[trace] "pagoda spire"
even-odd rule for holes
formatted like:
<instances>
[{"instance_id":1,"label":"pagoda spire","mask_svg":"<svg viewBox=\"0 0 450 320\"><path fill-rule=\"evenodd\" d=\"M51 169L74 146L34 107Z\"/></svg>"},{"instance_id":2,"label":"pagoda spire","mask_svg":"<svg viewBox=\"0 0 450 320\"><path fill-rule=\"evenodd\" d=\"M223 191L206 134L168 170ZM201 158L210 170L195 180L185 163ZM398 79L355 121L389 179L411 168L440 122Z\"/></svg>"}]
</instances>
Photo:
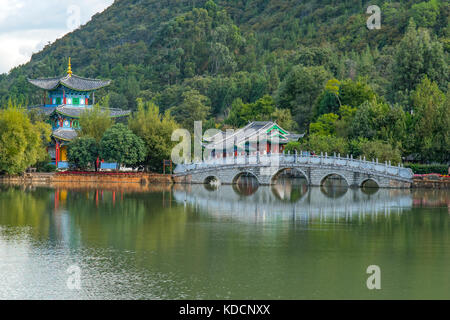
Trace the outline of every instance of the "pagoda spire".
<instances>
[{"instance_id":1,"label":"pagoda spire","mask_svg":"<svg viewBox=\"0 0 450 320\"><path fill-rule=\"evenodd\" d=\"M67 74L68 74L70 78L72 75L71 63L71 59L69 56L68 67Z\"/></svg>"}]
</instances>

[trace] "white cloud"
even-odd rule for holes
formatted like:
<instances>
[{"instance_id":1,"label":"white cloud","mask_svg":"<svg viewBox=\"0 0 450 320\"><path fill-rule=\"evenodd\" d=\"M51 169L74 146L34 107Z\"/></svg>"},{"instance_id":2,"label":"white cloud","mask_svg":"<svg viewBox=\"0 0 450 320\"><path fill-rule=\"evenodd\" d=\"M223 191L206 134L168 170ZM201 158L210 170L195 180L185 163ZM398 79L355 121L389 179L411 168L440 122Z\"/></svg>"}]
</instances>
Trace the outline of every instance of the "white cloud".
<instances>
[{"instance_id":1,"label":"white cloud","mask_svg":"<svg viewBox=\"0 0 450 320\"><path fill-rule=\"evenodd\" d=\"M0 73L8 72L12 68L21 64L28 62L32 54L42 49L48 42L52 42L81 25L89 21L94 14L102 11L113 3L114 0L43 0L39 1L33 0L0 0Z\"/></svg>"}]
</instances>

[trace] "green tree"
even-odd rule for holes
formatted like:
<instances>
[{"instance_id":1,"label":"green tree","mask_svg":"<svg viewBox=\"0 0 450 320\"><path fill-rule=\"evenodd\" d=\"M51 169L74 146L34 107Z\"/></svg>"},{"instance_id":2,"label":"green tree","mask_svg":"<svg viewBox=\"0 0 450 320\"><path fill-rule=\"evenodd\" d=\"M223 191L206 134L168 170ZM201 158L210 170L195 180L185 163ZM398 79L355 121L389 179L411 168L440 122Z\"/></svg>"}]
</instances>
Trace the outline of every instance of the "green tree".
<instances>
[{"instance_id":1,"label":"green tree","mask_svg":"<svg viewBox=\"0 0 450 320\"><path fill-rule=\"evenodd\" d=\"M185 128L192 132L194 127L194 121L205 121L210 113L210 103L209 99L205 96L201 94L196 90L190 90L183 93L182 96L183 101L180 105L175 107L172 109L174 117L178 123L179 123Z\"/></svg>"},{"instance_id":2,"label":"green tree","mask_svg":"<svg viewBox=\"0 0 450 320\"><path fill-rule=\"evenodd\" d=\"M244 126L247 122L246 123L246 119L243 118L244 112L246 109L246 103L245 105L241 98L236 98L233 102L231 106L229 114L226 120L225 119L225 123L237 128Z\"/></svg>"},{"instance_id":3,"label":"green tree","mask_svg":"<svg viewBox=\"0 0 450 320\"><path fill-rule=\"evenodd\" d=\"M100 142L100 157L106 161L111 162L115 162L121 165L134 167L145 160L146 152L145 145L141 138L137 136L125 125L120 123L114 125L105 132Z\"/></svg>"},{"instance_id":4,"label":"green tree","mask_svg":"<svg viewBox=\"0 0 450 320\"><path fill-rule=\"evenodd\" d=\"M323 136L328 136L335 135L336 129L336 122L338 121L339 117L338 115L331 113L327 114L325 114L320 116L317 120L316 122L310 124L310 131L309 129L310 134L315 134Z\"/></svg>"},{"instance_id":5,"label":"green tree","mask_svg":"<svg viewBox=\"0 0 450 320\"><path fill-rule=\"evenodd\" d=\"M285 109L285 110L277 108L274 111L271 116L272 120L276 121L282 128L288 131L295 131L297 128L297 124L293 119L292 115L289 109Z\"/></svg>"},{"instance_id":6,"label":"green tree","mask_svg":"<svg viewBox=\"0 0 450 320\"><path fill-rule=\"evenodd\" d=\"M422 29L416 30L416 24L411 20L405 35L396 48L392 84L394 93L403 94L409 94L415 89L416 85L420 82L424 75L427 75L430 80L436 82L442 87L446 86L448 82L448 67L442 45L440 42L432 40L428 31Z\"/></svg>"},{"instance_id":7,"label":"green tree","mask_svg":"<svg viewBox=\"0 0 450 320\"><path fill-rule=\"evenodd\" d=\"M412 16L417 24L422 27L434 27L436 23L439 16L440 6L439 1L435 0L427 1L414 4L411 8Z\"/></svg>"},{"instance_id":8,"label":"green tree","mask_svg":"<svg viewBox=\"0 0 450 320\"><path fill-rule=\"evenodd\" d=\"M67 155L70 166L75 167L79 169L84 170L94 167L96 167L96 162L99 155L98 145L96 140L92 137L86 136L84 137L78 137L70 142L68 146L68 151Z\"/></svg>"},{"instance_id":9,"label":"green tree","mask_svg":"<svg viewBox=\"0 0 450 320\"><path fill-rule=\"evenodd\" d=\"M286 121L286 125L292 126L292 123L288 122L293 119L291 118L289 121L289 114L286 113L282 118L280 112L274 114L276 110L275 105L274 99L269 95L265 95L253 103L244 104L240 98L236 99L233 103L228 117L225 122L236 127L241 127L245 125L249 122L256 121L266 121L270 120L274 116L280 116L281 122Z\"/></svg>"},{"instance_id":10,"label":"green tree","mask_svg":"<svg viewBox=\"0 0 450 320\"><path fill-rule=\"evenodd\" d=\"M302 146L301 142L297 141L291 141L287 143L284 150L287 152L294 153L295 151L300 152L302 147Z\"/></svg>"},{"instance_id":11,"label":"green tree","mask_svg":"<svg viewBox=\"0 0 450 320\"><path fill-rule=\"evenodd\" d=\"M152 102L144 102L140 99L138 99L138 110L133 116L129 118L128 125L131 130L144 141L147 153L145 164L149 170L160 172L162 167L163 160L170 159L171 151L176 143L171 141L171 135L178 125L171 116L168 110L163 114L160 114L159 107Z\"/></svg>"},{"instance_id":12,"label":"green tree","mask_svg":"<svg viewBox=\"0 0 450 320\"><path fill-rule=\"evenodd\" d=\"M439 89L436 83L431 81L426 76L411 96L413 112L412 121L409 129L412 140L413 148L411 151L418 154L421 159L425 161L448 161L450 158L450 110L448 98Z\"/></svg>"},{"instance_id":13,"label":"green tree","mask_svg":"<svg viewBox=\"0 0 450 320\"><path fill-rule=\"evenodd\" d=\"M327 79L332 78L329 72L325 70L323 66L317 67L294 66L287 76L281 83L276 95L276 102L278 107L291 110L299 126L299 130L306 130L313 116L313 107L316 100L323 88Z\"/></svg>"},{"instance_id":14,"label":"green tree","mask_svg":"<svg viewBox=\"0 0 450 320\"><path fill-rule=\"evenodd\" d=\"M367 101L371 101L376 98L376 94L368 84L361 80L355 81L350 79L340 82L334 79L327 82L325 89L322 93L317 101L315 115L317 117L323 114L330 113L338 113L339 108L343 105L346 105L350 107L358 107L363 103Z\"/></svg>"},{"instance_id":15,"label":"green tree","mask_svg":"<svg viewBox=\"0 0 450 320\"><path fill-rule=\"evenodd\" d=\"M311 134L306 141L302 144L301 149L306 150L313 151L317 153L326 152L329 154L335 153L340 153L343 155L348 153L349 149L348 143L346 139L339 137L328 135Z\"/></svg>"},{"instance_id":16,"label":"green tree","mask_svg":"<svg viewBox=\"0 0 450 320\"><path fill-rule=\"evenodd\" d=\"M341 83L339 92L339 96L343 105L347 105L353 107L359 107L363 103L367 101L371 101L377 97L373 89L365 82L361 80L354 81L349 78Z\"/></svg>"},{"instance_id":17,"label":"green tree","mask_svg":"<svg viewBox=\"0 0 450 320\"><path fill-rule=\"evenodd\" d=\"M99 143L103 136L106 131L113 125L113 121L110 116L109 109L102 109L99 105L95 105L92 109L88 109L81 114L79 122L81 129L78 136L88 136L93 138Z\"/></svg>"},{"instance_id":18,"label":"green tree","mask_svg":"<svg viewBox=\"0 0 450 320\"><path fill-rule=\"evenodd\" d=\"M338 110L340 106L340 102L339 101L338 96L326 90L324 90L318 98L316 104L314 108L314 117L318 117L321 115L329 113L336 113Z\"/></svg>"},{"instance_id":19,"label":"green tree","mask_svg":"<svg viewBox=\"0 0 450 320\"><path fill-rule=\"evenodd\" d=\"M46 145L50 140L51 129L49 125L40 121L32 122L28 116L26 110L16 106L10 106L5 109L0 109L0 172L10 174L18 174L23 172L29 167L41 161L45 160L47 156Z\"/></svg>"},{"instance_id":20,"label":"green tree","mask_svg":"<svg viewBox=\"0 0 450 320\"><path fill-rule=\"evenodd\" d=\"M392 107L385 103L380 103L375 100L373 101L363 103L357 110L351 124L352 137L354 138L363 137L372 140L378 139L386 141L392 144L399 144L405 139L406 129L405 114L402 108L397 105Z\"/></svg>"},{"instance_id":21,"label":"green tree","mask_svg":"<svg viewBox=\"0 0 450 320\"><path fill-rule=\"evenodd\" d=\"M335 122L335 132L337 136L347 138L351 135L352 131L352 126L351 126L354 118L358 108L354 108L346 105L342 105L339 109L338 113L340 118L339 119L339 120Z\"/></svg>"},{"instance_id":22,"label":"green tree","mask_svg":"<svg viewBox=\"0 0 450 320\"><path fill-rule=\"evenodd\" d=\"M377 140L371 141L364 138L354 140L350 141L349 147L350 153L356 157L358 156L365 157L369 161L377 159L382 163L386 161L391 161L391 165L396 165L401 162L401 154L399 149L384 141Z\"/></svg>"}]
</instances>

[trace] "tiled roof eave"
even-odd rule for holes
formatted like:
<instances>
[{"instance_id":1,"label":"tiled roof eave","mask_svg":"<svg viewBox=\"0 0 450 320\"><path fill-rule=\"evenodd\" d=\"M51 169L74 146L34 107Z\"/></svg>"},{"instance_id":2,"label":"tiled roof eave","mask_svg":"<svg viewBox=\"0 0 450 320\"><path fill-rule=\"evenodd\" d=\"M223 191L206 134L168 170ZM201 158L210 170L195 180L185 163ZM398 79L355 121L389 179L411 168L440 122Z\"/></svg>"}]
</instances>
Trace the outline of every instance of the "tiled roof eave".
<instances>
[{"instance_id":1,"label":"tiled roof eave","mask_svg":"<svg viewBox=\"0 0 450 320\"><path fill-rule=\"evenodd\" d=\"M109 86L110 83L103 85L90 89L82 88L78 88L72 87L64 83L59 83L63 86L71 90L78 91L90 92L93 91ZM57 86L54 88L50 90L52 90L56 88Z\"/></svg>"},{"instance_id":2,"label":"tiled roof eave","mask_svg":"<svg viewBox=\"0 0 450 320\"><path fill-rule=\"evenodd\" d=\"M76 138L78 135L77 131L75 130L74 130L59 129L52 132L52 136L56 139L69 142Z\"/></svg>"},{"instance_id":3,"label":"tiled roof eave","mask_svg":"<svg viewBox=\"0 0 450 320\"><path fill-rule=\"evenodd\" d=\"M78 91L88 92L100 89L110 85L111 80L90 79L77 76L78 75L68 75L59 78L37 79L27 79L30 83L42 89L47 90L54 90L59 86L63 86L71 90Z\"/></svg>"},{"instance_id":4,"label":"tiled roof eave","mask_svg":"<svg viewBox=\"0 0 450 320\"><path fill-rule=\"evenodd\" d=\"M87 109L80 107L67 107L66 105L62 105L60 106L55 108L53 112L49 115L57 114L68 117L73 118L80 119L81 115ZM118 118L128 116L131 114L131 110L111 110L110 108L110 118ZM69 114L69 110L65 110L65 109L69 109L74 112ZM101 109L104 110L106 109Z\"/></svg>"}]
</instances>

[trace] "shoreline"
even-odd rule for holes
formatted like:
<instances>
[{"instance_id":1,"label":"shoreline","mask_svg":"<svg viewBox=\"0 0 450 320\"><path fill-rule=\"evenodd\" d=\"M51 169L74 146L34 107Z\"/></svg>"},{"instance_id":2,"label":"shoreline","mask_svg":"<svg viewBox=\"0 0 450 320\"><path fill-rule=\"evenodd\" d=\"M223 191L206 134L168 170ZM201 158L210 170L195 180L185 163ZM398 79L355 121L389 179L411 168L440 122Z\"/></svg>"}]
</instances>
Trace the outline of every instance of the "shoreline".
<instances>
[{"instance_id":1,"label":"shoreline","mask_svg":"<svg viewBox=\"0 0 450 320\"><path fill-rule=\"evenodd\" d=\"M50 187L55 184L62 185L60 184L74 185L78 184L91 186L108 185L120 186L125 185L128 187L135 185L133 188L138 187L150 187L153 185L170 185L183 183L170 174L144 173L120 173L110 172L106 173L82 172L78 173L74 172L65 173L27 173L22 176L0 176L0 184L29 185L46 186ZM426 176L414 177L410 189L450 189L450 177Z\"/></svg>"}]
</instances>

